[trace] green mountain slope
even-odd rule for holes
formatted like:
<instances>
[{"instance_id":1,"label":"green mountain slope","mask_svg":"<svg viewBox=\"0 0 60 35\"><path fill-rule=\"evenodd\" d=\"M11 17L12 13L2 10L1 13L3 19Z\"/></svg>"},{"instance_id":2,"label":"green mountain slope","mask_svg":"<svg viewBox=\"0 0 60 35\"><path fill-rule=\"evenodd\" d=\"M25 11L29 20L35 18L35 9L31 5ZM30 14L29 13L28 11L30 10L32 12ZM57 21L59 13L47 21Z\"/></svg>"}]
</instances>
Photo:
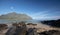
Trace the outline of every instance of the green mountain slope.
<instances>
[{"instance_id":1,"label":"green mountain slope","mask_svg":"<svg viewBox=\"0 0 60 35\"><path fill-rule=\"evenodd\" d=\"M18 14L14 12L12 13L10 13L3 15L0 16L0 19L4 19L15 20L31 20L33 19L29 16L25 14Z\"/></svg>"}]
</instances>

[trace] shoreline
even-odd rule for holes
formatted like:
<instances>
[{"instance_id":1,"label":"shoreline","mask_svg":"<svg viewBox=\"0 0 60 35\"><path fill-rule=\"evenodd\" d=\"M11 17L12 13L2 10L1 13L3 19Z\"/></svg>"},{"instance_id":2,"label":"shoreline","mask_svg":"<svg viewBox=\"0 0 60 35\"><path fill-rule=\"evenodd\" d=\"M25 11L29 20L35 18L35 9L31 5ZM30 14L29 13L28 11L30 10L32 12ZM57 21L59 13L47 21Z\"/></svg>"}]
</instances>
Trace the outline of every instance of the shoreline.
<instances>
[{"instance_id":1,"label":"shoreline","mask_svg":"<svg viewBox=\"0 0 60 35\"><path fill-rule=\"evenodd\" d=\"M51 27L51 26L40 23L34 23L37 24L36 26L32 25L28 25L26 24L27 29L32 28L36 28L37 29L37 33L40 33L45 31L54 30L59 30L60 32L60 28L55 27ZM10 28L14 28L14 26L12 26L12 22L11 24L6 24L8 25L8 29L4 30L3 30L2 34L6 33Z\"/></svg>"}]
</instances>

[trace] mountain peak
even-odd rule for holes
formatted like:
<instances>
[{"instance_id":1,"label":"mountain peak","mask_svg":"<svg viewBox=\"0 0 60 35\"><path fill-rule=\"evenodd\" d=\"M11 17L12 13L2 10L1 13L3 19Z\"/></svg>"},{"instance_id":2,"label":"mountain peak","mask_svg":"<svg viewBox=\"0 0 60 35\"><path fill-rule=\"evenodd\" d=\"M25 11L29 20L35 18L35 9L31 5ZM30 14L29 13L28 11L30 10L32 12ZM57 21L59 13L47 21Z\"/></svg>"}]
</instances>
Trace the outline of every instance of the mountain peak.
<instances>
[{"instance_id":1,"label":"mountain peak","mask_svg":"<svg viewBox=\"0 0 60 35\"><path fill-rule=\"evenodd\" d=\"M7 13L10 14L18 14L15 12L10 12L12 13Z\"/></svg>"}]
</instances>

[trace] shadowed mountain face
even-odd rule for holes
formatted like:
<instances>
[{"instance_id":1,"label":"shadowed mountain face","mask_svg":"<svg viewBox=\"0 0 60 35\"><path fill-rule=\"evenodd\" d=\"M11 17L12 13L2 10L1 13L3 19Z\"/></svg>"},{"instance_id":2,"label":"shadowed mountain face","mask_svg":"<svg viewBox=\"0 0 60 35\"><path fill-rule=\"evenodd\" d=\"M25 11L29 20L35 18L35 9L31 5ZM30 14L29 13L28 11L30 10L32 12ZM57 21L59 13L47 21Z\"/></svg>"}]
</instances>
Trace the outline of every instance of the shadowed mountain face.
<instances>
[{"instance_id":1,"label":"shadowed mountain face","mask_svg":"<svg viewBox=\"0 0 60 35\"><path fill-rule=\"evenodd\" d=\"M0 16L0 19L4 19L15 20L29 20L33 19L29 16L25 14L18 14L14 12L13 12L11 13L10 13L3 15Z\"/></svg>"}]
</instances>

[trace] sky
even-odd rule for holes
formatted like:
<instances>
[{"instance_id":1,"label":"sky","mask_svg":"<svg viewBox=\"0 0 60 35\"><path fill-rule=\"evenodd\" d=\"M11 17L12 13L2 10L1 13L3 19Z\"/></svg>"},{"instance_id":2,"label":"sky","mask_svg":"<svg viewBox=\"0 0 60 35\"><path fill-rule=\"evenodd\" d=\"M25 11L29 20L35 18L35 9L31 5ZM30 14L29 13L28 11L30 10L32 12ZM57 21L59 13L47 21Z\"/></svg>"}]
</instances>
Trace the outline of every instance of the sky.
<instances>
[{"instance_id":1,"label":"sky","mask_svg":"<svg viewBox=\"0 0 60 35\"><path fill-rule=\"evenodd\" d=\"M14 12L21 14L20 13L29 15L31 17L34 19L43 20L51 20L60 19L60 0L0 0L0 15L9 13Z\"/></svg>"}]
</instances>

